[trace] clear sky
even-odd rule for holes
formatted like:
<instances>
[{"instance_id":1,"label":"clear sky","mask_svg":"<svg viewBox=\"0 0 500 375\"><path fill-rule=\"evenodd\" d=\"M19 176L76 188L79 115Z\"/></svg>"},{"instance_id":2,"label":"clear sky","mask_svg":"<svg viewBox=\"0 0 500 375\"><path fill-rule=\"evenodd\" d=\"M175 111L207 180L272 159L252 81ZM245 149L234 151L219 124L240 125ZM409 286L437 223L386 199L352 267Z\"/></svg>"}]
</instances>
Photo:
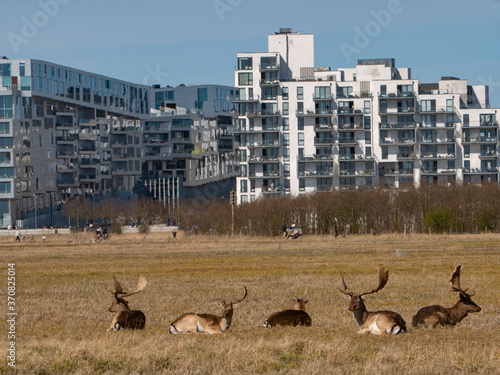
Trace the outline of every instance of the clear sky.
<instances>
[{"instance_id":1,"label":"clear sky","mask_svg":"<svg viewBox=\"0 0 500 375\"><path fill-rule=\"evenodd\" d=\"M411 67L413 78L426 82L436 82L442 76L454 76L470 80L468 84L490 84L491 107L500 107L500 0L224 0L10 0L3 5L0 17L1 25L0 54L12 58L32 58L41 59L137 83L169 85L214 83L232 85L237 52L263 52L267 50L267 35L285 27L304 33L315 33L315 66L328 66L332 69L354 67L358 58L394 57L398 67Z\"/></svg>"}]
</instances>

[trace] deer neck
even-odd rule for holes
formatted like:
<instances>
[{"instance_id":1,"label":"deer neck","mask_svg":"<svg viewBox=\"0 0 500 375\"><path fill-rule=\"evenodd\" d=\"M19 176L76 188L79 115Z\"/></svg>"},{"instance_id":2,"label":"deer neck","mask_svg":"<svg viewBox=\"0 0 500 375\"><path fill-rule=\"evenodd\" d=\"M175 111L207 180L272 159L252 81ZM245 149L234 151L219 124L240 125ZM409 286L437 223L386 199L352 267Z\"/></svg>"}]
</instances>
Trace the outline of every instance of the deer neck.
<instances>
[{"instance_id":1,"label":"deer neck","mask_svg":"<svg viewBox=\"0 0 500 375\"><path fill-rule=\"evenodd\" d=\"M451 319L454 324L458 323L468 315L468 313L465 308L465 306L462 301L458 301L455 305L450 308L447 309L449 313Z\"/></svg>"},{"instance_id":2,"label":"deer neck","mask_svg":"<svg viewBox=\"0 0 500 375\"><path fill-rule=\"evenodd\" d=\"M232 308L231 310L229 310L227 314L221 316L220 319L220 327L223 332L230 328L232 320L233 312Z\"/></svg>"},{"instance_id":3,"label":"deer neck","mask_svg":"<svg viewBox=\"0 0 500 375\"><path fill-rule=\"evenodd\" d=\"M360 327L361 327L368 317L369 313L367 310L365 305L364 302L361 302L358 309L354 311L353 312L354 317L359 328Z\"/></svg>"}]
</instances>

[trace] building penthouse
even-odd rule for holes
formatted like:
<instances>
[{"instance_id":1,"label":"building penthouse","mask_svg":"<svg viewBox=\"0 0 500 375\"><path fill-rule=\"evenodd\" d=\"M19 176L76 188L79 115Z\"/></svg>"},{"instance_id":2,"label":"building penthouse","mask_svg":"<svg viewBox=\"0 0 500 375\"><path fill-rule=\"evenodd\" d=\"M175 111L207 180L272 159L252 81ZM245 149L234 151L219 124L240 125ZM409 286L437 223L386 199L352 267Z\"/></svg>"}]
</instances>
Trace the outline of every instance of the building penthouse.
<instances>
[{"instance_id":1,"label":"building penthouse","mask_svg":"<svg viewBox=\"0 0 500 375\"><path fill-rule=\"evenodd\" d=\"M227 99L238 104L234 127L236 155L239 166L237 181L238 203L252 201L261 196L297 195L309 192L380 184L400 187L410 184L452 183L498 181L498 134L497 109L490 109L488 86L468 86L467 81L452 77L443 77L439 82L427 84L412 78L410 68L397 68L394 59L359 60L356 67L334 70L314 66L314 40L312 34L302 34L281 28L280 32L268 36L268 52L256 53L238 53L235 74L235 85L238 89L237 95Z\"/></svg>"}]
</instances>

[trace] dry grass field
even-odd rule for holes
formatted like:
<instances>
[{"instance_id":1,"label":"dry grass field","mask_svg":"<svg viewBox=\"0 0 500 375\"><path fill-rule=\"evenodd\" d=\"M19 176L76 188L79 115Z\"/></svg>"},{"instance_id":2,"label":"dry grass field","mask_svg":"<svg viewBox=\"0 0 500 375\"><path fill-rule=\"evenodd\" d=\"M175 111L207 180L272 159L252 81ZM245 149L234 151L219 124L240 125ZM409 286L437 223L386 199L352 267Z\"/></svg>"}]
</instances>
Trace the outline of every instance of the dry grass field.
<instances>
[{"instance_id":1,"label":"dry grass field","mask_svg":"<svg viewBox=\"0 0 500 375\"><path fill-rule=\"evenodd\" d=\"M11 370L3 353L0 365L0 373L33 374L412 374L499 374L500 363L500 235L439 236L435 235L351 236L344 238L305 236L298 240L264 237L243 238L178 236L175 240L166 234L151 233L145 238L141 235L113 235L107 242L93 243L90 235L49 236L46 242L15 243L13 238L0 238L0 294L2 315L1 346L4 354L7 347L7 263L16 262L16 308L18 313L16 329L16 369ZM375 268L382 265L390 271L389 282L383 290L365 298L368 310L387 309L399 312L406 320L409 333L395 336L358 335L354 318L347 308L348 302L339 290L340 283L339 270L345 271L347 285L355 292L371 290L378 282ZM448 281L453 265L463 264L461 285L478 291L474 299L483 311L467 316L456 328L411 329L411 318L420 307L438 303L450 308L458 299L458 294L450 291ZM242 296L244 285L250 293L235 311L230 331L217 335L168 335L169 324L184 312L218 313L217 298L236 300ZM149 283L143 292L128 298L131 307L143 310L147 319L145 331L106 332L114 316L106 310L112 302L113 273L127 291L135 288L138 273L146 276ZM272 312L292 307L294 294L301 295L307 286L309 301L307 308L313 322L312 327L266 329L259 327Z\"/></svg>"}]
</instances>

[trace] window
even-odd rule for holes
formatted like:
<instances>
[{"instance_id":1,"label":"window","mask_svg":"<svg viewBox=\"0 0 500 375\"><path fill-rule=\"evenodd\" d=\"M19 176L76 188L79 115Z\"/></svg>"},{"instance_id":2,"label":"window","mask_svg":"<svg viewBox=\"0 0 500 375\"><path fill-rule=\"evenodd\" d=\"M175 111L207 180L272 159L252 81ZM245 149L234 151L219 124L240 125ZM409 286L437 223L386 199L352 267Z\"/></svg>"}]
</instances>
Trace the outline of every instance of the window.
<instances>
[{"instance_id":1,"label":"window","mask_svg":"<svg viewBox=\"0 0 500 375\"><path fill-rule=\"evenodd\" d=\"M303 100L304 97L303 92L303 87L297 87L297 100Z\"/></svg>"},{"instance_id":2,"label":"window","mask_svg":"<svg viewBox=\"0 0 500 375\"><path fill-rule=\"evenodd\" d=\"M288 133L283 133L283 146L289 146L290 144L290 134Z\"/></svg>"},{"instance_id":3,"label":"window","mask_svg":"<svg viewBox=\"0 0 500 375\"><path fill-rule=\"evenodd\" d=\"M469 127L469 114L464 114L463 117L463 126L465 127Z\"/></svg>"},{"instance_id":4,"label":"window","mask_svg":"<svg viewBox=\"0 0 500 375\"><path fill-rule=\"evenodd\" d=\"M436 127L436 115L422 115L421 117L422 123L422 127Z\"/></svg>"},{"instance_id":5,"label":"window","mask_svg":"<svg viewBox=\"0 0 500 375\"><path fill-rule=\"evenodd\" d=\"M241 195L241 201L242 205L244 203L248 203L248 195Z\"/></svg>"},{"instance_id":6,"label":"window","mask_svg":"<svg viewBox=\"0 0 500 375\"><path fill-rule=\"evenodd\" d=\"M289 91L288 87L283 87L282 90L282 100L288 100L289 98Z\"/></svg>"},{"instance_id":7,"label":"window","mask_svg":"<svg viewBox=\"0 0 500 375\"><path fill-rule=\"evenodd\" d=\"M10 134L10 123L8 122L0 122L0 134L6 135L4 134Z\"/></svg>"},{"instance_id":8,"label":"window","mask_svg":"<svg viewBox=\"0 0 500 375\"><path fill-rule=\"evenodd\" d=\"M11 193L11 183L9 182L0 182L0 194Z\"/></svg>"},{"instance_id":9,"label":"window","mask_svg":"<svg viewBox=\"0 0 500 375\"><path fill-rule=\"evenodd\" d=\"M299 134L298 132L298 145L300 146L304 146L304 133L300 132Z\"/></svg>"},{"instance_id":10,"label":"window","mask_svg":"<svg viewBox=\"0 0 500 375\"><path fill-rule=\"evenodd\" d=\"M289 129L289 118L282 118L282 123L283 129L284 131L288 131Z\"/></svg>"},{"instance_id":11,"label":"window","mask_svg":"<svg viewBox=\"0 0 500 375\"><path fill-rule=\"evenodd\" d=\"M305 189L305 179L300 179L299 182L299 191L304 191Z\"/></svg>"},{"instance_id":12,"label":"window","mask_svg":"<svg viewBox=\"0 0 500 375\"><path fill-rule=\"evenodd\" d=\"M388 159L388 148L387 146L383 146L381 147L382 153L382 159Z\"/></svg>"},{"instance_id":13,"label":"window","mask_svg":"<svg viewBox=\"0 0 500 375\"><path fill-rule=\"evenodd\" d=\"M285 165L284 163L284 177L289 177L290 175L290 164L286 163Z\"/></svg>"},{"instance_id":14,"label":"window","mask_svg":"<svg viewBox=\"0 0 500 375\"><path fill-rule=\"evenodd\" d=\"M452 112L454 111L453 100L454 99L447 99L446 104L446 108L447 112Z\"/></svg>"},{"instance_id":15,"label":"window","mask_svg":"<svg viewBox=\"0 0 500 375\"><path fill-rule=\"evenodd\" d=\"M329 99L331 96L330 87L328 86L316 86L315 89L314 97L317 99Z\"/></svg>"},{"instance_id":16,"label":"window","mask_svg":"<svg viewBox=\"0 0 500 375\"><path fill-rule=\"evenodd\" d=\"M366 114L370 114L371 110L371 103L368 99L367 101L364 101L364 113Z\"/></svg>"},{"instance_id":17,"label":"window","mask_svg":"<svg viewBox=\"0 0 500 375\"><path fill-rule=\"evenodd\" d=\"M253 85L253 77L252 73L239 73L238 76L238 84L241 85Z\"/></svg>"},{"instance_id":18,"label":"window","mask_svg":"<svg viewBox=\"0 0 500 375\"><path fill-rule=\"evenodd\" d=\"M285 115L289 115L289 103L287 102L283 102L282 105L282 114Z\"/></svg>"},{"instance_id":19,"label":"window","mask_svg":"<svg viewBox=\"0 0 500 375\"><path fill-rule=\"evenodd\" d=\"M277 56L262 56L261 59L261 69L275 69L277 68L276 57Z\"/></svg>"},{"instance_id":20,"label":"window","mask_svg":"<svg viewBox=\"0 0 500 375\"><path fill-rule=\"evenodd\" d=\"M480 114L480 125L483 126L489 126L494 125L494 114Z\"/></svg>"},{"instance_id":21,"label":"window","mask_svg":"<svg viewBox=\"0 0 500 375\"><path fill-rule=\"evenodd\" d=\"M421 103L421 111L424 112L432 112L436 111L436 100L432 99L434 100L422 100Z\"/></svg>"},{"instance_id":22,"label":"window","mask_svg":"<svg viewBox=\"0 0 500 375\"><path fill-rule=\"evenodd\" d=\"M0 64L0 76L11 76L11 64L9 63L5 63L7 64ZM40 68L40 66L38 63L37 68Z\"/></svg>"},{"instance_id":23,"label":"window","mask_svg":"<svg viewBox=\"0 0 500 375\"><path fill-rule=\"evenodd\" d=\"M304 113L303 102L297 102L297 112L298 114L302 114Z\"/></svg>"},{"instance_id":24,"label":"window","mask_svg":"<svg viewBox=\"0 0 500 375\"><path fill-rule=\"evenodd\" d=\"M346 98L352 96L353 88L352 86L349 86L345 87L337 87L337 97L342 98Z\"/></svg>"},{"instance_id":25,"label":"window","mask_svg":"<svg viewBox=\"0 0 500 375\"><path fill-rule=\"evenodd\" d=\"M13 100L12 96L0 96L0 118L12 118L13 116Z\"/></svg>"},{"instance_id":26,"label":"window","mask_svg":"<svg viewBox=\"0 0 500 375\"><path fill-rule=\"evenodd\" d=\"M412 94L413 90L413 89L412 85L397 85L397 95L400 96L409 96Z\"/></svg>"},{"instance_id":27,"label":"window","mask_svg":"<svg viewBox=\"0 0 500 375\"><path fill-rule=\"evenodd\" d=\"M365 143L367 144L371 144L371 131L367 131L363 132L365 133Z\"/></svg>"},{"instance_id":28,"label":"window","mask_svg":"<svg viewBox=\"0 0 500 375\"><path fill-rule=\"evenodd\" d=\"M252 57L242 57L238 58L238 70L251 70L252 68Z\"/></svg>"},{"instance_id":29,"label":"window","mask_svg":"<svg viewBox=\"0 0 500 375\"><path fill-rule=\"evenodd\" d=\"M303 117L299 117L297 120L298 125L298 129L299 131L303 131L304 129L304 119Z\"/></svg>"},{"instance_id":30,"label":"window","mask_svg":"<svg viewBox=\"0 0 500 375\"><path fill-rule=\"evenodd\" d=\"M247 160L247 150L245 149L240 149L239 152L239 161L242 162L246 162Z\"/></svg>"},{"instance_id":31,"label":"window","mask_svg":"<svg viewBox=\"0 0 500 375\"><path fill-rule=\"evenodd\" d=\"M240 183L240 192L243 193L247 193L248 187L248 180L241 180Z\"/></svg>"},{"instance_id":32,"label":"window","mask_svg":"<svg viewBox=\"0 0 500 375\"><path fill-rule=\"evenodd\" d=\"M262 90L262 100L276 100L277 94L277 87L263 87Z\"/></svg>"},{"instance_id":33,"label":"window","mask_svg":"<svg viewBox=\"0 0 500 375\"><path fill-rule=\"evenodd\" d=\"M463 146L464 148L464 156L465 158L469 158L470 156L470 145L465 145Z\"/></svg>"},{"instance_id":34,"label":"window","mask_svg":"<svg viewBox=\"0 0 500 375\"><path fill-rule=\"evenodd\" d=\"M290 149L288 148L283 148L283 160L286 161L290 161Z\"/></svg>"}]
</instances>

